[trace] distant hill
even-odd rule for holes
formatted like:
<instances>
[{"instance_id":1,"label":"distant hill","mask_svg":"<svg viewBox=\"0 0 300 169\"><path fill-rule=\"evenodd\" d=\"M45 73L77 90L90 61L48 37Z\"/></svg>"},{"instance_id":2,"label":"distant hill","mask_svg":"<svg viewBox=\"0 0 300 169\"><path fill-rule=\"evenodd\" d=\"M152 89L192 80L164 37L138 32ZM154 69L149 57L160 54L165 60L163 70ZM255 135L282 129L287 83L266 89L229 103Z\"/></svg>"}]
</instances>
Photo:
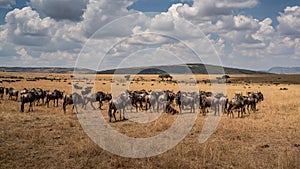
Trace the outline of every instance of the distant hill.
<instances>
[{"instance_id":1,"label":"distant hill","mask_svg":"<svg viewBox=\"0 0 300 169\"><path fill-rule=\"evenodd\" d=\"M224 67L211 65L197 64L190 64L186 65L179 65L161 66L141 67L125 68L106 70L97 72L99 74L159 74L163 73L180 74L186 74L190 73L197 74L222 74L223 72L227 74L264 74L267 72L249 70L243 69ZM74 68L47 67L46 67L0 67L0 72L21 72L44 73L59 73L70 74L74 72ZM77 69L76 67L76 71L81 73L92 74L96 73L96 71L91 70L87 69Z\"/></svg>"},{"instance_id":2,"label":"distant hill","mask_svg":"<svg viewBox=\"0 0 300 169\"><path fill-rule=\"evenodd\" d=\"M269 73L278 74L300 74L300 67L274 67L270 68L267 72Z\"/></svg>"},{"instance_id":3,"label":"distant hill","mask_svg":"<svg viewBox=\"0 0 300 169\"><path fill-rule=\"evenodd\" d=\"M0 67L0 72L23 72L40 73L55 73L68 74L72 74L74 70L74 68L70 68L52 67ZM77 71L80 71L84 73L94 73L96 72L88 69L77 69Z\"/></svg>"},{"instance_id":4,"label":"distant hill","mask_svg":"<svg viewBox=\"0 0 300 169\"><path fill-rule=\"evenodd\" d=\"M169 72L167 73L180 74L186 74L190 73L197 74L223 74L221 73L230 74L266 74L266 72L249 70L244 69L232 68L217 66L212 65L196 64L190 64L186 65L179 65L161 66L143 67L123 68L116 70L114 69L103 71L96 72L99 74L114 74L112 73L119 74L137 74L135 73L144 74L159 74Z\"/></svg>"}]
</instances>

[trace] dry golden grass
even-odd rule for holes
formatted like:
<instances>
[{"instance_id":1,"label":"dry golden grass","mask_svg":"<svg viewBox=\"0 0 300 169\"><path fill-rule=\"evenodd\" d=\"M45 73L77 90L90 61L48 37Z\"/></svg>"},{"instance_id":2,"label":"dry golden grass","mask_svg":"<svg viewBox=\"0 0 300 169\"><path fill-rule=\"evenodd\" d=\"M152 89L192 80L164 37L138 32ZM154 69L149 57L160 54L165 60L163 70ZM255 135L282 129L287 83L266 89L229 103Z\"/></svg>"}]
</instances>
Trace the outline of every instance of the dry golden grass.
<instances>
[{"instance_id":1,"label":"dry golden grass","mask_svg":"<svg viewBox=\"0 0 300 169\"><path fill-rule=\"evenodd\" d=\"M71 105L67 110L67 115L62 112L62 101L59 102L59 107L54 107L51 103L49 109L45 106L35 106L33 112L27 113L20 113L20 102L8 100L6 95L0 104L0 168L299 168L300 164L300 90L299 82L300 76L294 75L287 76L273 75L230 75L233 83L226 85L227 95L231 98L235 92L260 91L264 93L265 100L258 104L258 111L243 118L230 119L227 115L223 115L219 125L213 135L203 145L197 142L206 117L198 115L195 125L185 138L174 148L164 153L154 157L138 159L125 158L109 153L98 146L86 135L77 119L76 115L70 113ZM51 90L56 89L64 90L67 94L72 92L70 75L52 74L6 73L0 73L0 76L21 76L26 77L19 82L11 83L3 82L2 86L11 87L18 89L38 87ZM153 122L143 124L127 121L109 124L120 132L132 137L148 137L156 135L168 128L177 116L163 114L160 118ZM144 80L130 84L130 90L147 89L152 89L156 88L178 90L178 85L170 83L151 81L151 79L157 80L157 75L143 75ZM96 90L110 92L112 75L97 75L96 81ZM26 78L43 77L50 77L61 78L61 82L48 80L26 81ZM210 90L209 84L200 83L199 87L204 90ZM203 75L196 75L197 80L204 80L209 77ZM106 104L102 115L107 119ZM288 90L282 91L278 89L285 86ZM274 85L273 82L279 82L279 85Z\"/></svg>"}]
</instances>

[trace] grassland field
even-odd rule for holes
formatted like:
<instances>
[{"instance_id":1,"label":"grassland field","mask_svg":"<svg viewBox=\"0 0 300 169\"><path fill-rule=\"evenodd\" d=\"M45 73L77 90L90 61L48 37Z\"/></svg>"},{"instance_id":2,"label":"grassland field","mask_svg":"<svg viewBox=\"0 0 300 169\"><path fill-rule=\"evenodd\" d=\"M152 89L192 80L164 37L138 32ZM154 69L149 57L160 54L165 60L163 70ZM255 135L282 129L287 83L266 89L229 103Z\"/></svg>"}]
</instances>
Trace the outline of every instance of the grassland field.
<instances>
[{"instance_id":1,"label":"grassland field","mask_svg":"<svg viewBox=\"0 0 300 169\"><path fill-rule=\"evenodd\" d=\"M264 101L257 104L258 111L245 114L245 118L237 118L237 113L233 119L226 115L222 115L221 120L216 130L206 142L199 144L198 138L206 118L198 113L194 126L185 138L173 148L157 156L137 159L118 156L104 150L92 141L84 131L78 121L76 114L71 113L71 106L67 106L67 114L63 112L61 99L57 108L50 104L49 108L43 105L33 107L34 111L21 113L19 101L8 100L8 96L5 95L0 104L0 168L137 168L256 168L300 168L300 75L230 75L230 83L226 84L226 95L231 99L236 92L261 91L264 95ZM73 76L69 74L49 74L0 72L0 86L13 87L18 90L25 88L40 88L52 91L56 89L62 90L66 94L72 93ZM178 116L164 113L158 119L152 122L139 124L129 120L115 123L108 123L116 130L130 137L144 138L154 136L169 128ZM135 75L127 88L131 90L153 90L157 89L178 91L180 88L177 83L172 82L160 81L157 75ZM125 75L96 75L94 82L95 91L111 92L113 85L122 86L123 82L114 81L113 79L120 79ZM211 84L203 81L209 79L208 75L194 75L198 82L197 87L202 90L211 91ZM103 111L99 111L107 121L107 103L104 103ZM180 76L185 76L180 74L176 80L180 81ZM279 90L284 87L288 90ZM183 85L193 85L187 83ZM6 81L13 80L13 82Z\"/></svg>"}]
</instances>

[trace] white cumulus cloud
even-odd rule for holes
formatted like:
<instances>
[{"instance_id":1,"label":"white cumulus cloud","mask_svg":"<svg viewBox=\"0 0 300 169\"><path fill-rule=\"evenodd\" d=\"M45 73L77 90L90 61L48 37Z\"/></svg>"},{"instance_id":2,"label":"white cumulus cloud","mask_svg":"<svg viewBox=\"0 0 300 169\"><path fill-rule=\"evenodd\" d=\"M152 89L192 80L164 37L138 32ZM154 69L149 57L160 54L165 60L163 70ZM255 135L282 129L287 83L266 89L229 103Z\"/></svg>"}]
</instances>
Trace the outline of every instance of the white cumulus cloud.
<instances>
[{"instance_id":1,"label":"white cumulus cloud","mask_svg":"<svg viewBox=\"0 0 300 169\"><path fill-rule=\"evenodd\" d=\"M12 4L13 6L15 4L15 0L0 0L0 8L10 8Z\"/></svg>"}]
</instances>

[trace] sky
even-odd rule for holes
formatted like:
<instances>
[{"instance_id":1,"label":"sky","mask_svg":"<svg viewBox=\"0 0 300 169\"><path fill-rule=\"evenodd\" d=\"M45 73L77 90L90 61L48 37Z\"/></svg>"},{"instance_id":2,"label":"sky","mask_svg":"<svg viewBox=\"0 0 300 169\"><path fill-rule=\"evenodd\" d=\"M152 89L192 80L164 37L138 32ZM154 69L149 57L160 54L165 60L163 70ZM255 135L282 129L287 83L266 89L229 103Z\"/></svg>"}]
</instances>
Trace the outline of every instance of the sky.
<instances>
[{"instance_id":1,"label":"sky","mask_svg":"<svg viewBox=\"0 0 300 169\"><path fill-rule=\"evenodd\" d=\"M203 63L255 70L267 70L272 67L279 66L291 67L300 66L300 0L294 0L164 0L21 0L0 0L0 66L69 67L82 67L101 70L123 67L161 65L188 63Z\"/></svg>"}]
</instances>

